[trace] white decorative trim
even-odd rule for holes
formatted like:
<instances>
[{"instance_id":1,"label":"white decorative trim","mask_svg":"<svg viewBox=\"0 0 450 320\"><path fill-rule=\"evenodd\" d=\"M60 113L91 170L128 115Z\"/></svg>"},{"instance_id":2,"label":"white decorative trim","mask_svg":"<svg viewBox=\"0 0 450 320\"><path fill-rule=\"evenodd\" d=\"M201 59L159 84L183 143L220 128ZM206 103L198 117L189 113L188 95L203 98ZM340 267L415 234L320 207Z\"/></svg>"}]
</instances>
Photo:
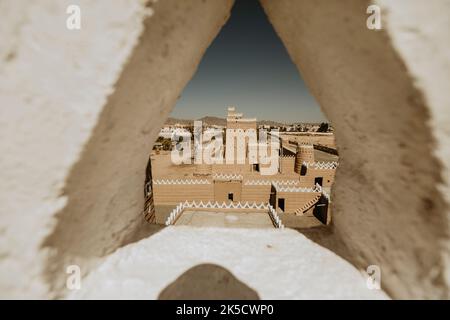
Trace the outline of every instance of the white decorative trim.
<instances>
[{"instance_id":1,"label":"white decorative trim","mask_svg":"<svg viewBox=\"0 0 450 320\"><path fill-rule=\"evenodd\" d=\"M269 204L268 207L269 211L269 215L271 218L276 228L284 229L284 226L275 209Z\"/></svg>"},{"instance_id":2,"label":"white decorative trim","mask_svg":"<svg viewBox=\"0 0 450 320\"><path fill-rule=\"evenodd\" d=\"M153 184L158 185L192 185L207 184L211 184L210 180L204 179L155 179L154 181L153 179Z\"/></svg>"},{"instance_id":3,"label":"white decorative trim","mask_svg":"<svg viewBox=\"0 0 450 320\"><path fill-rule=\"evenodd\" d=\"M261 185L270 185L273 183L279 184L282 185L298 185L300 181L296 180L246 180L244 183L244 185L250 186Z\"/></svg>"},{"instance_id":4,"label":"white decorative trim","mask_svg":"<svg viewBox=\"0 0 450 320\"><path fill-rule=\"evenodd\" d=\"M248 180L244 182L244 185L248 186L263 185L270 185L272 182L269 180Z\"/></svg>"},{"instance_id":5,"label":"white decorative trim","mask_svg":"<svg viewBox=\"0 0 450 320\"><path fill-rule=\"evenodd\" d=\"M232 174L222 173L218 174L216 172L213 176L214 179L231 180L239 180L243 179L243 176L239 174Z\"/></svg>"},{"instance_id":6,"label":"white decorative trim","mask_svg":"<svg viewBox=\"0 0 450 320\"><path fill-rule=\"evenodd\" d=\"M179 203L173 210L169 215L165 223L166 226L173 224L184 209L184 207L182 203Z\"/></svg>"},{"instance_id":7,"label":"white decorative trim","mask_svg":"<svg viewBox=\"0 0 450 320\"><path fill-rule=\"evenodd\" d=\"M239 202L235 203L231 202L227 203L225 202L221 203L208 201L208 202L199 201L201 202L192 201L192 202L185 201L184 203L179 203L173 210L169 215L165 223L166 226L173 225L179 216L186 208L193 209L248 209L269 210L269 214L276 228L285 228L281 221L276 212L270 204L262 202L258 204L257 202L247 202L243 203Z\"/></svg>"},{"instance_id":8,"label":"white decorative trim","mask_svg":"<svg viewBox=\"0 0 450 320\"><path fill-rule=\"evenodd\" d=\"M330 200L330 196L326 191L322 189L322 194L326 197L329 202Z\"/></svg>"},{"instance_id":9,"label":"white decorative trim","mask_svg":"<svg viewBox=\"0 0 450 320\"><path fill-rule=\"evenodd\" d=\"M279 184L275 182L272 183L277 192L306 192L313 193L322 192L322 189L320 185L316 184L316 186L312 188L304 187L296 187L286 186L282 184Z\"/></svg>"},{"instance_id":10,"label":"white decorative trim","mask_svg":"<svg viewBox=\"0 0 450 320\"><path fill-rule=\"evenodd\" d=\"M317 183L315 185L315 190L316 188L317 192L321 192L322 194L323 190L322 186Z\"/></svg>"},{"instance_id":11,"label":"white decorative trim","mask_svg":"<svg viewBox=\"0 0 450 320\"><path fill-rule=\"evenodd\" d=\"M308 162L304 162L301 164L307 167L307 168L311 167L314 169L328 170L332 169L336 169L338 166L338 162L334 161L332 162L312 162L314 163Z\"/></svg>"}]
</instances>

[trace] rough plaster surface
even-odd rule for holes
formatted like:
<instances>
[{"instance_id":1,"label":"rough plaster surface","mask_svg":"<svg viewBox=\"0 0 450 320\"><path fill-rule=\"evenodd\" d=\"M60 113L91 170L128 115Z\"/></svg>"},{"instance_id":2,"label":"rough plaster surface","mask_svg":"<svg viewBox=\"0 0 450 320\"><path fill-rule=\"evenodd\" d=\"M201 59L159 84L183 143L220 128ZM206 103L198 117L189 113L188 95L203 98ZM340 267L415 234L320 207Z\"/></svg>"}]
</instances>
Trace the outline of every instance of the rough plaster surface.
<instances>
[{"instance_id":1,"label":"rough plaster surface","mask_svg":"<svg viewBox=\"0 0 450 320\"><path fill-rule=\"evenodd\" d=\"M5 297L48 297L65 285L66 264L78 264L85 274L98 259L121 246L142 221L144 173L149 151L158 131L185 85L193 74L204 51L225 21L232 3L228 0L204 2L200 0L179 1L171 0L152 2L128 0L100 1L73 1L47 0L34 2L22 1L0 1L2 13L6 13L1 22L2 42L0 48L0 136L5 137L1 142L0 175L1 218L0 231L0 296ZM82 11L82 29L77 31L66 30L66 6L78 2Z\"/></svg>"},{"instance_id":2,"label":"rough plaster surface","mask_svg":"<svg viewBox=\"0 0 450 320\"><path fill-rule=\"evenodd\" d=\"M390 36L397 50L401 55L405 62L416 86L420 89L428 105L430 117L427 124L433 129L432 133L436 142L433 152L442 166L441 176L442 180L437 186L441 194L449 205L450 201L450 95L448 91L450 84L450 48L448 40L450 35L450 0L435 0L424 2L419 0L409 1L399 1L394 3L384 0L378 2L386 12L387 17L386 21ZM450 242L448 238L442 240L442 254L445 265L445 281L450 288ZM450 229L450 220L449 213L447 210L447 237Z\"/></svg>"},{"instance_id":3,"label":"rough plaster surface","mask_svg":"<svg viewBox=\"0 0 450 320\"><path fill-rule=\"evenodd\" d=\"M366 11L369 1L351 0L345 1L261 0L266 12L308 85L336 130L336 139L340 157L340 163L333 192L334 205L333 228L351 250L350 259L362 267L373 264L381 266L384 288L395 298L441 298L449 296L445 276L449 271L446 261L448 255L449 179L449 94L449 48L447 40L449 36L448 1L379 1L383 6L382 14L384 30L372 31L366 28Z\"/></svg>"},{"instance_id":4,"label":"rough plaster surface","mask_svg":"<svg viewBox=\"0 0 450 320\"><path fill-rule=\"evenodd\" d=\"M44 296L46 289L41 277L45 257L40 247L44 238L55 226L54 215L67 205L69 199L63 190L69 171L80 155L83 145L90 137L106 99L142 29L142 20L147 13L139 2L121 0L111 7L107 18L98 20L94 17L104 15L104 7L110 1L97 1L84 8L83 32L70 32L65 28L66 8L70 1L47 1L34 2L26 1L1 1L1 7L8 13L2 18L1 31L2 35L0 73L0 127L2 139L0 165L1 228L0 295L10 297L33 297Z\"/></svg>"},{"instance_id":5,"label":"rough plaster surface","mask_svg":"<svg viewBox=\"0 0 450 320\"><path fill-rule=\"evenodd\" d=\"M296 231L289 229L280 230L262 229L246 229L200 228L181 226L169 227L147 239L122 248L111 255L82 282L81 290L75 291L68 298L76 299L156 299L162 290L189 269L200 264L211 263L224 267L247 286L256 291L261 299L385 299L386 295L381 290L369 290L366 285L366 278L349 263L330 251L312 242Z\"/></svg>"},{"instance_id":6,"label":"rough plaster surface","mask_svg":"<svg viewBox=\"0 0 450 320\"><path fill-rule=\"evenodd\" d=\"M232 1L162 0L156 3L130 0L72 0L2 1L0 60L0 181L1 220L0 225L0 297L40 298L62 295L66 264L79 264L84 274L108 254L129 241L141 219L144 172L151 144L185 84L192 75L205 49L225 21ZM335 127L341 162L334 191L334 233L342 238L351 251L350 259L362 267L372 264L381 265L383 286L393 297L448 297L448 265L449 141L449 88L448 0L423 1L419 0L378 1L383 7L384 31L376 32L365 29L367 1L263 0L264 8L316 98ZM285 240L275 255L290 267L290 273L281 276L279 259L252 274L226 263L217 252L206 256L226 267L264 296L313 297L322 290L302 276L321 264L303 262L301 252L326 259L330 267L354 280L357 272L340 259L286 233L274 235L264 234L264 239ZM152 256L155 242L168 250L170 245L160 240L176 231L168 229L135 245L131 245L108 257L106 262L88 278L85 284L107 283L104 268L115 271L115 261L125 256L123 273L133 274L132 259L147 256L150 263L156 263L165 256ZM260 248L254 260L246 245L261 234L230 230L213 231L197 229L199 242L206 251L214 234L225 232L220 237L235 244L228 257L239 266L249 261L260 266L266 259ZM174 261L172 267L161 264L165 283L155 278L149 290L140 294L156 297L157 291L203 258L196 256L198 260ZM65 27L66 6L78 2L82 8L82 30L69 32ZM110 281L137 295L142 282L132 280L121 283L119 276ZM262 274L277 277L289 290L276 290L258 278ZM165 242L184 245L197 233L181 231ZM92 289L79 293L84 297L108 293ZM297 283L312 285L313 290L301 290ZM330 277L317 282L329 286ZM291 239L298 251L288 249ZM297 273L296 263L304 273ZM357 286L358 281L346 285Z\"/></svg>"}]
</instances>

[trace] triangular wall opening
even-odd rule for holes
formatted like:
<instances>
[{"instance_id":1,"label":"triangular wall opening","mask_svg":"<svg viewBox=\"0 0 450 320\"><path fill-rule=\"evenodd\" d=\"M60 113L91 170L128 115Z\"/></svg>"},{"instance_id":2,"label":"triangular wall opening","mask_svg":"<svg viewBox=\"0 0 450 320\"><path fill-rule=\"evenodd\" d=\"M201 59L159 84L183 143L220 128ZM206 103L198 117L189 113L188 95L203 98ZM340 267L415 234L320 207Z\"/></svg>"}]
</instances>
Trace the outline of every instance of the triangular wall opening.
<instances>
[{"instance_id":1,"label":"triangular wall opening","mask_svg":"<svg viewBox=\"0 0 450 320\"><path fill-rule=\"evenodd\" d=\"M296 228L305 228L326 225L330 222L330 196L338 159L334 141L333 130L310 93L257 0L235 2L230 18L206 52L196 73L180 97L170 117L161 130L150 157L152 170L147 170L146 185L147 202L146 219L153 223L182 225L268 228L286 226ZM227 155L230 148L227 133L254 130L256 140L245 137L243 145L245 160L228 163ZM276 155L276 169L267 174L267 164L260 157L262 140L259 134L267 130L267 140L276 135L280 148L268 150L268 154ZM204 154L206 148L213 148L217 140L210 137L211 132L222 139L223 145L214 155L222 157L222 161L206 161ZM255 141L257 145L256 160L251 160L250 150ZM237 150L233 156L238 157L239 146L237 137L232 147ZM174 152L187 157L182 161L174 159Z\"/></svg>"}]
</instances>

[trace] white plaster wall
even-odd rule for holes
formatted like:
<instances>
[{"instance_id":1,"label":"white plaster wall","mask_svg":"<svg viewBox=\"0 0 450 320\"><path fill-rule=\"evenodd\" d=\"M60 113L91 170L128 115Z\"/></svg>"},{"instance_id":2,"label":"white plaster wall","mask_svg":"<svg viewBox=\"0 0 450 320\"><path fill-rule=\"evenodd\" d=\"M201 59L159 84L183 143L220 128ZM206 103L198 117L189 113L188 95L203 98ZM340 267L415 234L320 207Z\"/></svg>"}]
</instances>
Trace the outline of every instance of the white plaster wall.
<instances>
[{"instance_id":1,"label":"white plaster wall","mask_svg":"<svg viewBox=\"0 0 450 320\"><path fill-rule=\"evenodd\" d=\"M380 0L376 2L382 7L385 14L385 23L393 44L406 63L414 83L421 91L428 105L430 116L428 124L432 129L432 133L436 143L433 152L439 160L442 172L441 176L442 180L437 183L437 187L447 203L450 204L450 98L449 90L450 84L450 46L448 40L450 36L450 0L433 0L425 2L419 0L407 1L393 1ZM450 288L450 241L444 240L442 244L442 253L445 264L445 281ZM450 229L450 213L447 209L447 236Z\"/></svg>"},{"instance_id":2,"label":"white plaster wall","mask_svg":"<svg viewBox=\"0 0 450 320\"><path fill-rule=\"evenodd\" d=\"M366 9L371 1L349 0L345 1L261 0L266 12L308 85L336 130L336 140L340 155L340 163L333 192L334 205L333 228L350 249L349 259L363 268L375 263L381 267L383 287L395 298L437 298L448 297L448 284L445 279L449 269L446 263L449 241L448 226L449 204L448 188L449 184L448 129L449 44L446 40L449 36L448 1L382 1L383 31L372 31L366 28Z\"/></svg>"},{"instance_id":3,"label":"white plaster wall","mask_svg":"<svg viewBox=\"0 0 450 320\"><path fill-rule=\"evenodd\" d=\"M68 199L63 193L64 182L71 168L80 155L83 145L89 138L108 95L113 90L113 86L142 29L142 21L147 12L141 2L120 0L110 8L107 18L99 19L95 17L105 15L104 9L110 1L83 2L83 32L70 32L65 28L66 6L74 1L18 1L2 1L0 5L4 9L1 27L2 39L0 73L0 127L2 139L0 164L1 230L1 295L11 297L34 297L43 295L46 289L40 278L43 264L43 255L39 248L43 239L54 227L54 214L66 205Z\"/></svg>"},{"instance_id":4,"label":"white plaster wall","mask_svg":"<svg viewBox=\"0 0 450 320\"><path fill-rule=\"evenodd\" d=\"M386 299L387 297L382 290L370 290L367 286L367 277L360 273L349 263L332 252L309 240L297 231L289 229L246 229L200 228L181 226L171 226L149 238L122 248L111 255L94 271L84 280L80 290L75 290L69 295L69 299L157 299L160 292L179 276L192 267L204 263L212 263L224 267L245 284L256 291L261 299Z\"/></svg>"},{"instance_id":5,"label":"white plaster wall","mask_svg":"<svg viewBox=\"0 0 450 320\"><path fill-rule=\"evenodd\" d=\"M97 1L46 0L33 2L2 0L0 4L2 10L0 59L0 133L1 139L0 178L1 215L0 228L0 296L27 298L46 297L61 293L60 289L65 286L65 265L77 263L85 274L97 260L123 244L141 222L140 212L143 208L143 180L148 153L160 127L187 82L193 74L205 49L226 19L232 2L227 0L213 2L164 0L157 3L131 0ZM82 29L77 31L66 30L67 4L79 3L82 11Z\"/></svg>"},{"instance_id":6,"label":"white plaster wall","mask_svg":"<svg viewBox=\"0 0 450 320\"><path fill-rule=\"evenodd\" d=\"M143 207L143 180L148 153L161 125L196 67L205 49L226 20L232 1L161 0L157 3L131 0L93 1L42 0L37 2L0 0L2 41L0 45L0 188L0 297L38 298L64 295L65 266L78 263L85 274L116 249L126 243L141 222L140 212ZM335 127L341 160L334 192L334 230L351 250L350 260L362 267L372 264L381 265L383 286L395 297L448 297L448 265L449 149L448 74L448 1L433 0L426 8L421 1L378 1L386 10L384 31L376 32L365 29L367 1L263 0L265 9L316 98ZM70 32L65 27L67 5L76 2L82 7L82 30Z\"/></svg>"}]
</instances>

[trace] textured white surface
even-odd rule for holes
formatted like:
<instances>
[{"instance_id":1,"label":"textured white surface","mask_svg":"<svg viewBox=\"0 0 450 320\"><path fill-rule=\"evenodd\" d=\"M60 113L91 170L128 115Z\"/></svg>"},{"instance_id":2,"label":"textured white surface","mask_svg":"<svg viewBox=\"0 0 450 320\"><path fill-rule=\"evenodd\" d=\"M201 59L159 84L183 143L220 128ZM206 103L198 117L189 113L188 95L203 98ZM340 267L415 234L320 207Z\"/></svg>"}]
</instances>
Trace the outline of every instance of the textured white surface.
<instances>
[{"instance_id":1,"label":"textured white surface","mask_svg":"<svg viewBox=\"0 0 450 320\"><path fill-rule=\"evenodd\" d=\"M149 238L127 246L118 250L110 256L82 282L82 288L71 295L71 299L156 299L161 290L190 268L203 263L213 263L224 267L247 285L257 291L261 299L381 299L386 297L382 291L370 290L366 287L366 278L350 264L333 253L309 240L295 230L197 228L176 226L167 228Z\"/></svg>"},{"instance_id":2,"label":"textured white surface","mask_svg":"<svg viewBox=\"0 0 450 320\"><path fill-rule=\"evenodd\" d=\"M359 265L376 264L383 269L385 289L395 298L449 298L450 269L448 265L450 240L449 230L450 202L449 190L450 144L449 120L450 52L448 39L450 35L449 0L378 0L319 1L301 0L261 0L265 10L308 86L334 127L339 155L339 165L333 190L333 227L336 235L342 239L351 252L352 262ZM381 4L382 30L369 30L366 26L367 8L370 3Z\"/></svg>"},{"instance_id":3,"label":"textured white surface","mask_svg":"<svg viewBox=\"0 0 450 320\"><path fill-rule=\"evenodd\" d=\"M377 2L381 4L386 13L389 33L393 43L407 65L409 70L414 78L415 85L420 88L429 107L430 117L428 125L433 128L433 136L436 140L436 146L433 151L442 166L442 179L437 186L449 206L450 204L450 97L449 91L450 85L450 48L449 44L450 30L450 0L404 0L400 1L378 0ZM442 255L446 264L445 280L450 287L450 240L445 242L441 242L443 246ZM447 236L450 237L450 212L447 216Z\"/></svg>"},{"instance_id":4,"label":"textured white surface","mask_svg":"<svg viewBox=\"0 0 450 320\"><path fill-rule=\"evenodd\" d=\"M65 284L54 280L65 275L64 264L78 257L88 260L100 258L121 245L125 233L132 228L130 221L139 217L143 174L151 141L195 69L203 51L226 19L232 1L163 0L155 4L149 27L143 32L144 17L152 11L144 7L144 1L124 0L39 0L2 0L0 4L0 33L0 148L0 297L40 298L49 296L49 281L56 287ZM443 297L449 290L442 280L444 274L450 279L450 268L441 262L449 257L448 215L449 191L449 84L449 0L417 0L379 1L388 11L385 33L365 30L365 9L369 1L342 1L279 0L262 2L316 97L335 126L342 160L334 196L335 230L365 263L382 264L385 282L396 297ZM294 239L278 244L285 251L267 257L290 257L267 265L265 254L252 243L263 243L262 237L251 232L242 234L237 231L205 231L209 238L197 238L202 234L172 236L175 230L169 229L141 243L120 250L86 280L86 287L95 283L94 274L105 280L104 268L114 271L113 263L133 265L131 252L163 268L159 270L142 270L143 275L154 272L152 295L164 285L158 278L160 272L166 284L190 266L178 260L167 266L158 249L145 244L154 242L169 252L174 244L183 248L193 239L199 240L192 259L181 252L174 252L191 263L214 258L223 260L207 248L210 244L217 249L224 238L234 246L226 257L236 265L221 263L258 290L263 297L273 297L268 292L286 292L291 296L307 295L310 288L290 285L292 274L303 285L312 287L311 296L328 283L333 274L314 272L321 265L303 260L302 252L331 264L320 271L352 270L351 266L320 250L309 250L307 242ZM66 6L74 3L82 6L82 31L69 32L65 27ZM261 274L273 276L284 285L283 290L270 290L254 278ZM48 272L48 255L42 244L49 234L54 234L51 244L54 272ZM131 292L146 284L139 279L122 283L113 279L110 286L122 285ZM306 275L318 277L318 284L292 271L299 267ZM269 270L249 275L241 267ZM63 219L56 223L55 214L64 208ZM69 179L76 163L81 163L69 184ZM106 295L108 281L99 281ZM284 238L285 233L263 239ZM223 232L223 236L215 238L211 234ZM242 249L250 255L236 254ZM436 139L436 147L429 143Z\"/></svg>"},{"instance_id":5,"label":"textured white surface","mask_svg":"<svg viewBox=\"0 0 450 320\"><path fill-rule=\"evenodd\" d=\"M15 297L38 297L47 290L39 278L43 268L41 242L54 226L54 214L67 204L67 197L63 195L63 188L71 168L79 158L83 148L90 135L119 75L143 28L143 18L151 12L144 9L144 1L124 0L115 0L113 6L109 0L89 1L49 0L35 1L1 1L0 7L2 11L0 56L5 59L0 62L0 129L1 143L0 172L1 234L0 251L1 262L0 267L0 296ZM69 4L79 4L82 9L82 30L70 32L66 27L66 9Z\"/></svg>"},{"instance_id":6,"label":"textured white surface","mask_svg":"<svg viewBox=\"0 0 450 320\"><path fill-rule=\"evenodd\" d=\"M79 264L86 273L96 261L124 244L128 236L134 233L141 220L141 213L144 207L143 186L148 155L164 120L170 112L182 90L194 73L204 51L227 18L232 1L170 0L159 1L133 0L49 0L35 1L0 1L0 8L5 14L0 25L3 40L0 46L0 122L1 149L0 166L0 211L0 297L15 297L26 298L51 297L65 285L66 265ZM69 31L66 26L68 4L79 4L81 9L81 30Z\"/></svg>"}]
</instances>

